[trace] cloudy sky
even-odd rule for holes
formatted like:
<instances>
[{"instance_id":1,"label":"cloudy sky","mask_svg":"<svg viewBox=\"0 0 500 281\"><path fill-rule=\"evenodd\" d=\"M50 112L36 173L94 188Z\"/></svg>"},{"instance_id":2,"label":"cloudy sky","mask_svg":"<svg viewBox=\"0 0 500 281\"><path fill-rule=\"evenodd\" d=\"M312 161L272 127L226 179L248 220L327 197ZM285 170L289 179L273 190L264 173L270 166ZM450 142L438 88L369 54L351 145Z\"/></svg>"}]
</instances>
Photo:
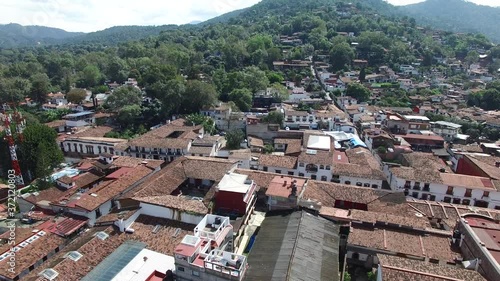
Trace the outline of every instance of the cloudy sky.
<instances>
[{"instance_id":1,"label":"cloudy sky","mask_svg":"<svg viewBox=\"0 0 500 281\"><path fill-rule=\"evenodd\" d=\"M88 32L100 30L113 26L126 25L148 25L181 24L197 21L202 21L237 9L246 8L261 1L259 0L182 0L178 1L168 0L164 1L154 0L142 0L138 1L128 0L2 0L0 4L0 24L17 23L24 25L39 25L62 28L68 31L77 31ZM495 6L500 5L499 0L470 0L479 4ZM388 0L388 2L398 5L420 2L423 0Z\"/></svg>"}]
</instances>

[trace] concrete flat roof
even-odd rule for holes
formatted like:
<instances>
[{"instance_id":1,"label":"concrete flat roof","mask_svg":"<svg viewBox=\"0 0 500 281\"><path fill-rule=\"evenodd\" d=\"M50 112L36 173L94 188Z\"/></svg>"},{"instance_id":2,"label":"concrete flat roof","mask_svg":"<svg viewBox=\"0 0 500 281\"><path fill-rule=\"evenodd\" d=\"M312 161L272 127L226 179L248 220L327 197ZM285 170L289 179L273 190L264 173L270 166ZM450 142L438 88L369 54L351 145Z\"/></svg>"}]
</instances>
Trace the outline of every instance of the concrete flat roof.
<instances>
[{"instance_id":1,"label":"concrete flat roof","mask_svg":"<svg viewBox=\"0 0 500 281\"><path fill-rule=\"evenodd\" d=\"M330 138L329 136L325 136L311 135L308 140L307 148L312 149L326 150L330 150Z\"/></svg>"},{"instance_id":2,"label":"concrete flat roof","mask_svg":"<svg viewBox=\"0 0 500 281\"><path fill-rule=\"evenodd\" d=\"M136 255L134 259L129 262L111 281L120 281L124 280L135 281L140 281L147 280L154 271L165 273L169 270L175 271L175 262L174 257L170 256L146 249L144 249Z\"/></svg>"}]
</instances>

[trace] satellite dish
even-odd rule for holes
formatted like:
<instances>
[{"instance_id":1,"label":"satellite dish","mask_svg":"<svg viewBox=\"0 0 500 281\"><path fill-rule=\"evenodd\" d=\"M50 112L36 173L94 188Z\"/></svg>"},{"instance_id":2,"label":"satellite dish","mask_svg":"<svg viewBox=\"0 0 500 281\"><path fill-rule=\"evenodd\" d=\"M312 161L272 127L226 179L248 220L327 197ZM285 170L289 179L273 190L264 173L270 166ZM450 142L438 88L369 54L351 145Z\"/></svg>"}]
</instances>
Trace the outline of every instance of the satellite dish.
<instances>
[{"instance_id":1,"label":"satellite dish","mask_svg":"<svg viewBox=\"0 0 500 281\"><path fill-rule=\"evenodd\" d=\"M421 218L424 216L420 213L415 213L415 214L417 217Z\"/></svg>"},{"instance_id":2,"label":"satellite dish","mask_svg":"<svg viewBox=\"0 0 500 281\"><path fill-rule=\"evenodd\" d=\"M288 131L291 129L288 127L286 127L285 130Z\"/></svg>"}]
</instances>

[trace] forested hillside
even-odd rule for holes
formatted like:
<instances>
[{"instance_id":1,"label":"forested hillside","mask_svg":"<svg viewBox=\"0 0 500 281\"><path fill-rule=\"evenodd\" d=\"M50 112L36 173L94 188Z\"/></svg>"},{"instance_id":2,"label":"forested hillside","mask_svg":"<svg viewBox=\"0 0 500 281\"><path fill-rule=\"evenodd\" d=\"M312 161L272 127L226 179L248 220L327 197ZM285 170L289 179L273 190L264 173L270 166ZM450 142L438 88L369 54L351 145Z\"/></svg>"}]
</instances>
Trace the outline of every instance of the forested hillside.
<instances>
[{"instance_id":1,"label":"forested hillside","mask_svg":"<svg viewBox=\"0 0 500 281\"><path fill-rule=\"evenodd\" d=\"M427 1L411 5L404 6L400 8L403 13L416 19L418 23L438 28L455 32L463 32L482 33L496 42L500 42L500 31L498 27L500 20L500 8L494 8L487 6L483 6L462 0L427 0Z\"/></svg>"},{"instance_id":2,"label":"forested hillside","mask_svg":"<svg viewBox=\"0 0 500 281\"><path fill-rule=\"evenodd\" d=\"M0 48L10 48L20 46L31 46L41 44L45 45L59 42L63 39L67 39L81 35L84 33L72 32L68 32L61 29L41 26L22 26L18 24L6 24L4 25L0 25Z\"/></svg>"}]
</instances>

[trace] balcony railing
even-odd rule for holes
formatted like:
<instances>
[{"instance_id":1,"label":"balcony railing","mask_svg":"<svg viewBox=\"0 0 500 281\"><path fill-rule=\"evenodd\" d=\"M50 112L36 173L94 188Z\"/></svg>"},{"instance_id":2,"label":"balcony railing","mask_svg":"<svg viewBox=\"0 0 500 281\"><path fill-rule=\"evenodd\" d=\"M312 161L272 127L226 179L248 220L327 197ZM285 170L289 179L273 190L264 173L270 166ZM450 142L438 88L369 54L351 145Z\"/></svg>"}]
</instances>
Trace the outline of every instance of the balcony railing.
<instances>
[{"instance_id":1,"label":"balcony railing","mask_svg":"<svg viewBox=\"0 0 500 281\"><path fill-rule=\"evenodd\" d=\"M421 189L419 185L414 185L413 188L415 190L420 190Z\"/></svg>"}]
</instances>

